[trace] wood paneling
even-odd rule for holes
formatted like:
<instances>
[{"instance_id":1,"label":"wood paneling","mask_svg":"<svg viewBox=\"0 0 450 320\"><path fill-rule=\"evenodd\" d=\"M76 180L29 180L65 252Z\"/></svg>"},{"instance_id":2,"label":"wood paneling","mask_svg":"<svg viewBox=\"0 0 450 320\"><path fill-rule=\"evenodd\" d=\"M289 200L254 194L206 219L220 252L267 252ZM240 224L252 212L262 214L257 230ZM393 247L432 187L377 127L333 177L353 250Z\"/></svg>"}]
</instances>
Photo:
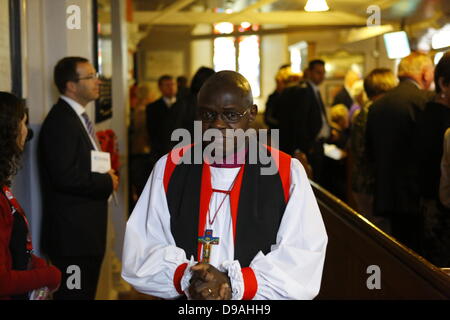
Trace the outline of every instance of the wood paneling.
<instances>
[{"instance_id":1,"label":"wood paneling","mask_svg":"<svg viewBox=\"0 0 450 320\"><path fill-rule=\"evenodd\" d=\"M321 210L329 238L321 289L317 299L450 299L450 276L393 238L383 232L349 207L326 191L313 183L313 187ZM367 268L372 265L380 267L381 289L368 289L367 282L372 273L367 273Z\"/></svg>"}]
</instances>

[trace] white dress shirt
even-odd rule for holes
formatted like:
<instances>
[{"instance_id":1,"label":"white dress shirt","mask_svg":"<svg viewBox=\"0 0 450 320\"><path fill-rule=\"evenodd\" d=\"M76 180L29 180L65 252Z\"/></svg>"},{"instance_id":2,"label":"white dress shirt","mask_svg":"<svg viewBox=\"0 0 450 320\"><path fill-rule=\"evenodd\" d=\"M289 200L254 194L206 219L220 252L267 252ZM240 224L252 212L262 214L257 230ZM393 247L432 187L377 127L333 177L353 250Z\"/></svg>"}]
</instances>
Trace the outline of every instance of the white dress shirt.
<instances>
[{"instance_id":1,"label":"white dress shirt","mask_svg":"<svg viewBox=\"0 0 450 320\"><path fill-rule=\"evenodd\" d=\"M175 96L171 98L165 97L163 97L164 102L165 102L167 107L169 108L173 107L171 106L176 103L176 98Z\"/></svg>"},{"instance_id":2,"label":"white dress shirt","mask_svg":"<svg viewBox=\"0 0 450 320\"><path fill-rule=\"evenodd\" d=\"M90 139L93 146L96 151L100 151L96 142L89 132L85 121L82 116L82 114L86 112L85 108L77 102L67 96L61 95L61 99L62 99L69 104L76 113L84 127Z\"/></svg>"},{"instance_id":3,"label":"white dress shirt","mask_svg":"<svg viewBox=\"0 0 450 320\"><path fill-rule=\"evenodd\" d=\"M315 94L315 96L319 105L322 105L323 109L320 110L322 119L322 126L317 137L317 140L321 138L325 139L329 138L331 132L326 113L326 108L321 99L319 93L319 89L313 82L309 81L308 80L309 83L312 87Z\"/></svg>"}]
</instances>

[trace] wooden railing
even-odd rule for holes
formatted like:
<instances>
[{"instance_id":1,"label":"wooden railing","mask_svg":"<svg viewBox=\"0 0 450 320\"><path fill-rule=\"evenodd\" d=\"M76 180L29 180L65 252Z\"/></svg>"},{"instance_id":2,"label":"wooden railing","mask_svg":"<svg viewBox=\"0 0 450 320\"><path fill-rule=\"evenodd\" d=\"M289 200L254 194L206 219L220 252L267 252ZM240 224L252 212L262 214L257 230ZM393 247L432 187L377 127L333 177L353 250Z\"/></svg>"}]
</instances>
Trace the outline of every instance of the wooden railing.
<instances>
[{"instance_id":1,"label":"wooden railing","mask_svg":"<svg viewBox=\"0 0 450 320\"><path fill-rule=\"evenodd\" d=\"M313 182L311 182L320 207L329 238L325 262L321 289L317 299L450 299L450 276L378 228L343 202Z\"/></svg>"}]
</instances>

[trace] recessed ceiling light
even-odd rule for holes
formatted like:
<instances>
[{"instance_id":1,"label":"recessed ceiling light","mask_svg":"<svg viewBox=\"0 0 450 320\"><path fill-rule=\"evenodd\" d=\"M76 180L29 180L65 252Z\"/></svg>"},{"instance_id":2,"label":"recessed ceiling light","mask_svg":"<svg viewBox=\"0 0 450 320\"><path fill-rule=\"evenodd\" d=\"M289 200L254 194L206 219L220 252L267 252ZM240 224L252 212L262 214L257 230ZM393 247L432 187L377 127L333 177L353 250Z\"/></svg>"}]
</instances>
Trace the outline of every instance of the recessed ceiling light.
<instances>
[{"instance_id":1,"label":"recessed ceiling light","mask_svg":"<svg viewBox=\"0 0 450 320\"><path fill-rule=\"evenodd\" d=\"M327 4L326 0L308 0L304 8L306 12L318 12L327 11L329 10L329 6Z\"/></svg>"}]
</instances>

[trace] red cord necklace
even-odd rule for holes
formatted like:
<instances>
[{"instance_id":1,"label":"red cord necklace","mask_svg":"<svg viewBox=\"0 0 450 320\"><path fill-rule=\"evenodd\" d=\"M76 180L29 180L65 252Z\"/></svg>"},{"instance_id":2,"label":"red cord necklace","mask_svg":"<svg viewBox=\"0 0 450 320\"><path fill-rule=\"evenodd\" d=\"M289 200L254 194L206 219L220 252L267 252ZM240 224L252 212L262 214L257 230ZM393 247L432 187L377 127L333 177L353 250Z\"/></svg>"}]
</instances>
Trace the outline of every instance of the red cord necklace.
<instances>
[{"instance_id":1,"label":"red cord necklace","mask_svg":"<svg viewBox=\"0 0 450 320\"><path fill-rule=\"evenodd\" d=\"M211 213L209 208L208 211L208 217L209 225L212 226L225 200L231 193L238 176L239 176L240 172L241 169L242 171L242 166L241 168L234 179L229 189L227 190L223 190L215 189L211 190L214 192L225 193L225 195L221 202L212 219L211 221Z\"/></svg>"}]
</instances>

